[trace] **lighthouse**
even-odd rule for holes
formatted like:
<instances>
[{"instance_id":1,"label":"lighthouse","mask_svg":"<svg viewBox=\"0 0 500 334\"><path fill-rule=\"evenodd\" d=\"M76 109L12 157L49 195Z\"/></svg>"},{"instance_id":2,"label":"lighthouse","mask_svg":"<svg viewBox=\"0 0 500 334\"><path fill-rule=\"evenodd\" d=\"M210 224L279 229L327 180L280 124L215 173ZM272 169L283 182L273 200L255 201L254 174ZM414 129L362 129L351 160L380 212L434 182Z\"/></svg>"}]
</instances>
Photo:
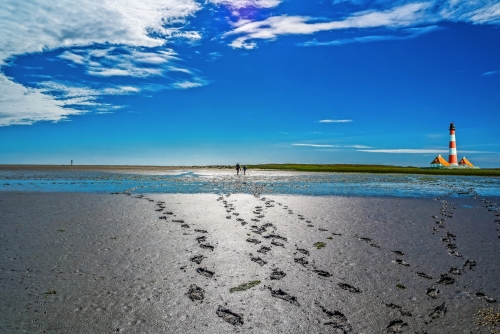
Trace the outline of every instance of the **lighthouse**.
<instances>
[{"instance_id":1,"label":"lighthouse","mask_svg":"<svg viewBox=\"0 0 500 334\"><path fill-rule=\"evenodd\" d=\"M468 160L464 157L458 162L457 155L455 133L456 128L452 121L449 128L450 133L449 150L449 154L448 161L444 160L446 159L439 154L430 164L430 168L454 169L457 168L464 169L469 168L478 169L479 167L474 165Z\"/></svg>"},{"instance_id":2,"label":"lighthouse","mask_svg":"<svg viewBox=\"0 0 500 334\"><path fill-rule=\"evenodd\" d=\"M449 156L448 163L452 166L458 166L457 153L456 147L455 130L456 129L454 123L452 122L449 127L450 133L449 152Z\"/></svg>"}]
</instances>

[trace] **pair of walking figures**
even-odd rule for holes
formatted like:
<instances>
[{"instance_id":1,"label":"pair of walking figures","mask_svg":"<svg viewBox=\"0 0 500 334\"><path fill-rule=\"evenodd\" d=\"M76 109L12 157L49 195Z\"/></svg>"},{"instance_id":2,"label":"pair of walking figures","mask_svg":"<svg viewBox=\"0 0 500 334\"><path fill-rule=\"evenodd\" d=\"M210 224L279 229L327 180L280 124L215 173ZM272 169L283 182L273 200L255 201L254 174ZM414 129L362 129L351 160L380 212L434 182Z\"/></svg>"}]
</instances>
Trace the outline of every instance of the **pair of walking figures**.
<instances>
[{"instance_id":1,"label":"pair of walking figures","mask_svg":"<svg viewBox=\"0 0 500 334\"><path fill-rule=\"evenodd\" d=\"M235 168L236 168L237 175L239 175L240 169L243 170L244 175L246 175L247 166L246 168L245 164L243 167L240 167L239 163L237 163Z\"/></svg>"}]
</instances>

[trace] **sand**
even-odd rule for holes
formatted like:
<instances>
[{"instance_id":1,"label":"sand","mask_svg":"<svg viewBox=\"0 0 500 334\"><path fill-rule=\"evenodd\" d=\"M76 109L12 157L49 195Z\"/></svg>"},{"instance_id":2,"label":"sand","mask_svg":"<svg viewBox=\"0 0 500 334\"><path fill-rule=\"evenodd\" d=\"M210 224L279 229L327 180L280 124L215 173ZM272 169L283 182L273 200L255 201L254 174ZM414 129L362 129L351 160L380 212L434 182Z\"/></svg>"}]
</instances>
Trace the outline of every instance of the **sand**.
<instances>
[{"instance_id":1,"label":"sand","mask_svg":"<svg viewBox=\"0 0 500 334\"><path fill-rule=\"evenodd\" d=\"M317 197L274 195L257 198L250 195L168 194L124 195L77 193L18 193L0 192L0 332L5 333L215 333L232 332L255 333L488 333L500 327L478 325L483 320L478 311L498 305L500 282L500 264L499 213L488 207L487 199L458 198L422 199L351 197Z\"/></svg>"}]
</instances>

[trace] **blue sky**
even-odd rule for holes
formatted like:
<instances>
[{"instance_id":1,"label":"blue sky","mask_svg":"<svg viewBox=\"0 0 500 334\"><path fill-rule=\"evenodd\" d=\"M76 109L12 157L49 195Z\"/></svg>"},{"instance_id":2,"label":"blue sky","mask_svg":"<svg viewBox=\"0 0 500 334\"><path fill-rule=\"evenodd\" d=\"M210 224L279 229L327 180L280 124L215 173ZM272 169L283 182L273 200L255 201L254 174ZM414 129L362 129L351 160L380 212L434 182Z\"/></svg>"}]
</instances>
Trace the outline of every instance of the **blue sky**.
<instances>
[{"instance_id":1,"label":"blue sky","mask_svg":"<svg viewBox=\"0 0 500 334\"><path fill-rule=\"evenodd\" d=\"M455 122L457 129L457 152L481 167L500 167L500 137L495 129L500 120L500 3L493 1L375 1L221 0L82 0L77 3L67 0L3 0L0 8L0 164L68 164L72 158L77 164L185 165L275 163L368 163L425 166L439 153L447 155L449 122Z\"/></svg>"}]
</instances>

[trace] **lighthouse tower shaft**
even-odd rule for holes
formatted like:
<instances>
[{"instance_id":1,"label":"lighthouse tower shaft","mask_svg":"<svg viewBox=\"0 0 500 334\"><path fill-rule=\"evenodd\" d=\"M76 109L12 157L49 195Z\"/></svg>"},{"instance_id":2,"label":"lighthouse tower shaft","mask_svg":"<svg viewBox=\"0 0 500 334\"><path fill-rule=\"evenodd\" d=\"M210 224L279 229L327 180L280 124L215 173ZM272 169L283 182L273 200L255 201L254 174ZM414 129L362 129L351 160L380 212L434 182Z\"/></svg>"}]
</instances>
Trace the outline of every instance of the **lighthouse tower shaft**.
<instances>
[{"instance_id":1,"label":"lighthouse tower shaft","mask_svg":"<svg viewBox=\"0 0 500 334\"><path fill-rule=\"evenodd\" d=\"M449 152L449 157L448 161L451 166L458 166L457 153L456 146L455 131L455 127L454 123L450 123L450 133Z\"/></svg>"}]
</instances>

